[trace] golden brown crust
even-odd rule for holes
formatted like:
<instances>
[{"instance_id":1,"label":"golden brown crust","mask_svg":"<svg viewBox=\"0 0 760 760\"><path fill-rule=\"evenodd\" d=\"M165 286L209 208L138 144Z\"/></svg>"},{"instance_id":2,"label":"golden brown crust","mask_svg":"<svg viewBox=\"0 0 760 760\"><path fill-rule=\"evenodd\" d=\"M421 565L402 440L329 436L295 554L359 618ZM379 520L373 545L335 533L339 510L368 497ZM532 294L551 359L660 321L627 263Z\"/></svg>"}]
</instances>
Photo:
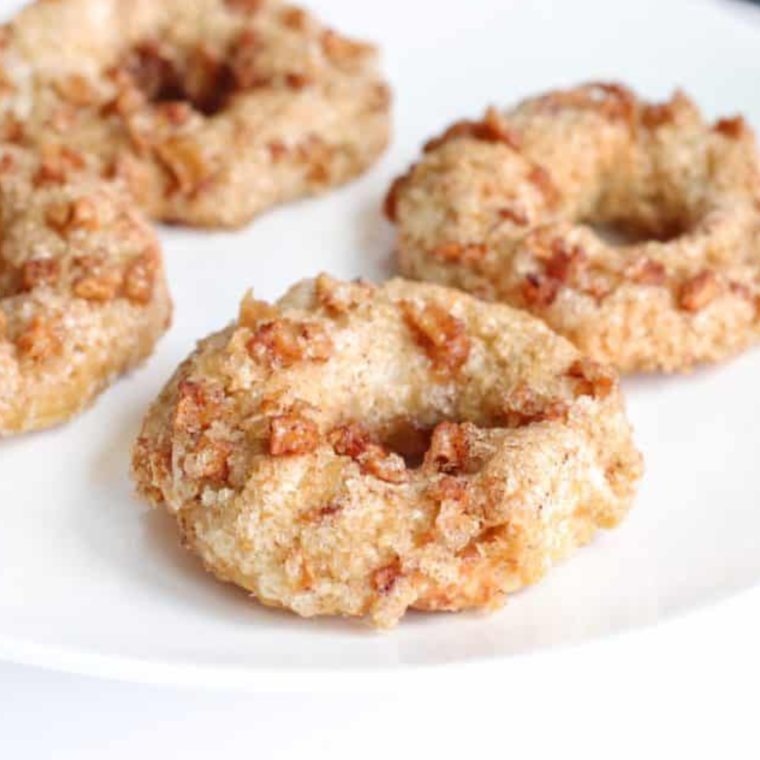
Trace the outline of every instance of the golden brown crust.
<instances>
[{"instance_id":1,"label":"golden brown crust","mask_svg":"<svg viewBox=\"0 0 760 760\"><path fill-rule=\"evenodd\" d=\"M0 145L0 162L5 168L0 177L0 436L44 428L67 420L90 403L105 386L148 356L170 322L171 304L166 287L158 241L149 226L120 188L82 170L74 155L44 149L39 156L20 148Z\"/></svg>"},{"instance_id":2,"label":"golden brown crust","mask_svg":"<svg viewBox=\"0 0 760 760\"><path fill-rule=\"evenodd\" d=\"M6 43L0 52L0 73L9 86L0 110L0 134L31 146L57 141L85 154L96 171L125 181L148 213L158 220L210 227L238 227L272 205L321 192L356 176L368 168L385 149L389 135L390 92L377 71L374 47L342 37L299 9L276 0L253 2L218 0L36 0L4 28Z\"/></svg>"},{"instance_id":3,"label":"golden brown crust","mask_svg":"<svg viewBox=\"0 0 760 760\"><path fill-rule=\"evenodd\" d=\"M620 85L593 84L532 98L502 115L490 108L482 122L462 122L429 143L420 161L390 189L385 211L398 226L400 268L405 275L465 289L480 296L529 309L598 360L615 364L622 371L687 370L699 363L719 361L746 348L760 337L760 161L753 133L741 117L706 124L690 100L679 92L667 103L648 104ZM597 229L611 226L629 238L625 243L609 242Z\"/></svg>"},{"instance_id":4,"label":"golden brown crust","mask_svg":"<svg viewBox=\"0 0 760 760\"><path fill-rule=\"evenodd\" d=\"M576 349L533 317L502 305L489 305L453 290L396 280L379 287L338 281L324 275L296 286L273 307L246 296L237 322L205 340L178 370L147 415L134 450L133 471L141 495L176 516L182 539L219 578L241 585L266 604L286 607L304 616L331 614L369 617L375 625L394 625L408 607L436 610L500 605L508 593L540 579L551 565L591 539L598 527L614 527L629 510L641 469L614 372L581 357ZM286 325L287 362L250 351L251 339L270 325ZM319 348L314 355L303 340L302 325L310 325Z\"/></svg>"}]
</instances>

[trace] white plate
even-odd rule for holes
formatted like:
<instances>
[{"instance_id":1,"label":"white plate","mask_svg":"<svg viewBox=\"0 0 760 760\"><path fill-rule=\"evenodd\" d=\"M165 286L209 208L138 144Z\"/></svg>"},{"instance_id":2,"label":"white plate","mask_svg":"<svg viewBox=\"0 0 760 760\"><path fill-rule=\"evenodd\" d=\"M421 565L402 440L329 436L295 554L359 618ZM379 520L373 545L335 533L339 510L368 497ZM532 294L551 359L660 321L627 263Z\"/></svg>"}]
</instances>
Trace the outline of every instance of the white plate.
<instances>
[{"instance_id":1,"label":"white plate","mask_svg":"<svg viewBox=\"0 0 760 760\"><path fill-rule=\"evenodd\" d=\"M757 80L760 21L713 2L469 0L466 4L426 0L359 3L354 0L321 0L314 8L338 27L381 41L397 95L397 141L381 165L360 181L332 195L272 212L238 235L163 232L176 308L176 325L147 366L105 394L93 409L62 429L0 443L0 654L8 659L140 679L205 683L256 682L260 677L302 679L318 673L366 674L416 666L488 661L644 625L753 586L760 580L760 485L757 481L760 352L756 351L723 368L676 379L645 379L628 382L630 413L649 467L638 503L626 524L555 570L544 583L514 597L504 610L492 615L410 615L394 633L377 634L353 623L332 620L308 621L260 607L234 588L218 584L179 548L170 518L146 510L133 498L127 473L130 446L145 408L196 339L231 319L243 290L252 284L260 297L276 297L294 280L324 270L343 276L386 277L393 234L378 212L388 181L412 161L422 140L455 118L478 113L491 101L507 103L530 92L592 78L619 77L651 96L666 95L674 85L684 85L712 115L741 110L760 126Z\"/></svg>"}]
</instances>

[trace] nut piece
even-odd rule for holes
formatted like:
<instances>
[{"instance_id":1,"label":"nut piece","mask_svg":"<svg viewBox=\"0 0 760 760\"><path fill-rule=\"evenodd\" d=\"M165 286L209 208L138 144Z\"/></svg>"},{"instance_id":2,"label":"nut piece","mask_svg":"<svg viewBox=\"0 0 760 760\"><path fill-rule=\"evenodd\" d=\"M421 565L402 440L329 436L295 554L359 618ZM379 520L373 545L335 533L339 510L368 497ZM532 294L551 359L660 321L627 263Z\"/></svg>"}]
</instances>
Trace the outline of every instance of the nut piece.
<instances>
[{"instance_id":1,"label":"nut piece","mask_svg":"<svg viewBox=\"0 0 760 760\"><path fill-rule=\"evenodd\" d=\"M488 142L504 144L516 151L520 150L520 137L515 131L507 127L502 116L496 108L490 107L481 121L464 120L456 123L447 129L444 134L427 142L423 149L425 153L432 152L451 140L465 138L473 139Z\"/></svg>"},{"instance_id":2,"label":"nut piece","mask_svg":"<svg viewBox=\"0 0 760 760\"><path fill-rule=\"evenodd\" d=\"M586 395L601 399L607 398L617 386L617 379L615 375L610 369L591 359L585 357L574 362L568 369L567 375L579 381L576 390L577 396Z\"/></svg>"},{"instance_id":3,"label":"nut piece","mask_svg":"<svg viewBox=\"0 0 760 760\"><path fill-rule=\"evenodd\" d=\"M679 296L679 305L681 309L690 312L697 312L708 306L719 295L720 285L714 272L706 270L685 281L681 288Z\"/></svg>"},{"instance_id":4,"label":"nut piece","mask_svg":"<svg viewBox=\"0 0 760 760\"><path fill-rule=\"evenodd\" d=\"M425 456L424 465L448 473L458 472L465 469L468 460L469 446L467 430L468 425L451 422L442 422L434 429L430 446Z\"/></svg>"},{"instance_id":5,"label":"nut piece","mask_svg":"<svg viewBox=\"0 0 760 760\"><path fill-rule=\"evenodd\" d=\"M56 259L36 259L25 262L22 267L21 272L21 283L23 291L30 291L37 287L45 285L52 285L56 283L59 277L60 271L59 261Z\"/></svg>"},{"instance_id":6,"label":"nut piece","mask_svg":"<svg viewBox=\"0 0 760 760\"><path fill-rule=\"evenodd\" d=\"M357 307L370 296L373 289L370 284L359 281L352 283L340 282L325 274L321 274L317 277L315 285L317 298L323 307L332 315L339 316L348 313Z\"/></svg>"},{"instance_id":7,"label":"nut piece","mask_svg":"<svg viewBox=\"0 0 760 760\"><path fill-rule=\"evenodd\" d=\"M272 418L270 425L269 453L275 457L301 455L309 453L315 450L319 443L319 431L316 424L312 421L296 414L284 414Z\"/></svg>"},{"instance_id":8,"label":"nut piece","mask_svg":"<svg viewBox=\"0 0 760 760\"><path fill-rule=\"evenodd\" d=\"M458 262L466 265L470 265L481 262L488 255L488 248L486 244L482 243L471 243L467 244L454 242L449 242L440 245L430 251L431 256L445 262Z\"/></svg>"},{"instance_id":9,"label":"nut piece","mask_svg":"<svg viewBox=\"0 0 760 760\"><path fill-rule=\"evenodd\" d=\"M538 394L527 385L521 383L506 399L499 415L508 427L517 428L536 423L547 421L556 421L566 419L569 409L567 404L559 398L546 398Z\"/></svg>"},{"instance_id":10,"label":"nut piece","mask_svg":"<svg viewBox=\"0 0 760 760\"><path fill-rule=\"evenodd\" d=\"M185 469L192 477L207 479L218 484L225 483L229 476L229 469L228 460L233 450L232 444L228 441L216 440L203 433L193 453L185 463Z\"/></svg>"},{"instance_id":11,"label":"nut piece","mask_svg":"<svg viewBox=\"0 0 760 760\"><path fill-rule=\"evenodd\" d=\"M124 294L131 301L138 304L147 304L152 300L155 284L155 279L159 264L159 255L157 250L152 248L134 259L127 267L124 278Z\"/></svg>"},{"instance_id":12,"label":"nut piece","mask_svg":"<svg viewBox=\"0 0 760 760\"><path fill-rule=\"evenodd\" d=\"M468 360L471 346L464 323L446 311L438 304L433 302L422 305L409 301L403 301L401 305L405 320L413 335L416 342L422 347L437 369L452 373L457 372Z\"/></svg>"},{"instance_id":13,"label":"nut piece","mask_svg":"<svg viewBox=\"0 0 760 760\"><path fill-rule=\"evenodd\" d=\"M40 317L35 317L17 339L16 344L22 358L37 362L44 362L60 352L62 346L60 340L52 323L43 321Z\"/></svg>"},{"instance_id":14,"label":"nut piece","mask_svg":"<svg viewBox=\"0 0 760 760\"><path fill-rule=\"evenodd\" d=\"M653 286L661 286L665 284L667 280L667 273L665 267L660 263L648 258L644 258L639 261L629 270L627 274L635 282L642 285Z\"/></svg>"},{"instance_id":15,"label":"nut piece","mask_svg":"<svg viewBox=\"0 0 760 760\"><path fill-rule=\"evenodd\" d=\"M333 347L332 342L324 327L318 323L296 322L285 318L264 323L259 327L247 343L247 349L252 358L271 367L289 367L302 361L323 362L329 360Z\"/></svg>"},{"instance_id":16,"label":"nut piece","mask_svg":"<svg viewBox=\"0 0 760 760\"><path fill-rule=\"evenodd\" d=\"M173 421L173 426L176 431L191 434L196 434L208 428L220 414L223 402L223 394L220 389L204 383L187 380L182 380L178 387L178 401Z\"/></svg>"}]
</instances>

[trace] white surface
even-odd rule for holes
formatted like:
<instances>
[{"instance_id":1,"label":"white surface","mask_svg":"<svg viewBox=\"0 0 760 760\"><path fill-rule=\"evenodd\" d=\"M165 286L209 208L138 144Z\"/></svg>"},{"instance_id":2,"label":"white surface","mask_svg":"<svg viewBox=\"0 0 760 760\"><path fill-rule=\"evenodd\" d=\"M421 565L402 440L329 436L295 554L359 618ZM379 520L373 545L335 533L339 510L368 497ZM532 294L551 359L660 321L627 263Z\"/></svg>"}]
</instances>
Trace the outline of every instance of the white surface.
<instances>
[{"instance_id":1,"label":"white surface","mask_svg":"<svg viewBox=\"0 0 760 760\"><path fill-rule=\"evenodd\" d=\"M568 758L630 760L672 758L741 760L758 757L756 684L760 678L760 660L755 654L760 635L758 591L657 629L595 643L570 652L560 651L517 660L469 684L452 677L442 688L409 688L408 680L400 679L393 694L247 695L114 684L0 664L0 757L7 760L147 760L229 758L363 760L430 758Z\"/></svg>"},{"instance_id":2,"label":"white surface","mask_svg":"<svg viewBox=\"0 0 760 760\"><path fill-rule=\"evenodd\" d=\"M394 682L402 670L449 663L453 673L477 673L506 657L645 625L753 586L760 580L758 484L755 463L760 437L755 376L760 370L758 350L727 367L673 380L645 379L628 383L630 412L649 466L639 502L628 522L558 569L542 585L516 596L504 611L491 616L410 616L395 633L379 635L343 621L305 621L249 603L242 593L212 581L178 547L169 518L147 512L133 499L126 473L129 448L144 410L193 341L231 318L244 288L252 284L260 297L276 297L295 280L324 269L341 276L387 276L393 236L377 210L389 180L413 159L422 140L455 118L480 112L489 101L506 103L531 92L586 79L618 77L651 96L662 96L682 84L712 115L742 111L760 126L756 81L760 26L716 4L688 0L622 2L471 0L467 3L325 0L311 4L338 27L381 41L397 96L397 140L383 163L361 181L328 197L280 209L235 236L171 231L163 234L177 309L175 326L147 367L106 394L92 411L58 431L0 443L0 505L0 655L11 660L137 680L263 687L317 687L326 674L345 683ZM433 681L449 676L449 670L424 671Z\"/></svg>"}]
</instances>

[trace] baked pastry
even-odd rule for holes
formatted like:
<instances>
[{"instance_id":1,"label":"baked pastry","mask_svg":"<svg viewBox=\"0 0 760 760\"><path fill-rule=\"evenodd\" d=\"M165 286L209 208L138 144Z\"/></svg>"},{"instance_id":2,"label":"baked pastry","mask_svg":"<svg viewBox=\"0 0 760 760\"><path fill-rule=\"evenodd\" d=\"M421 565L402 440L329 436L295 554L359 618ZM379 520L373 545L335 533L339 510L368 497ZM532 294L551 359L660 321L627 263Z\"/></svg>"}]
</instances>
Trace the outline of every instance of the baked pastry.
<instances>
[{"instance_id":1,"label":"baked pastry","mask_svg":"<svg viewBox=\"0 0 760 760\"><path fill-rule=\"evenodd\" d=\"M458 123L427 145L420 162L394 184L385 209L398 226L399 268L408 277L455 286L483 297L530 310L595 359L615 365L623 372L688 370L699 363L722 361L753 344L759 337L758 303L760 266L760 165L754 134L740 116L707 124L693 103L680 92L663 104L648 104L620 85L593 84L532 98L503 114L491 108L481 121Z\"/></svg>"},{"instance_id":2,"label":"baked pastry","mask_svg":"<svg viewBox=\"0 0 760 760\"><path fill-rule=\"evenodd\" d=\"M56 142L87 155L91 167L106 175L124 178L145 210L157 220L207 227L238 227L275 204L323 191L361 174L380 156L389 139L390 93L377 71L374 47L347 38L327 28L301 9L271 0L35 0L0 32L0 69L3 92L0 104L0 139L15 140L27 146Z\"/></svg>"},{"instance_id":3,"label":"baked pastry","mask_svg":"<svg viewBox=\"0 0 760 760\"><path fill-rule=\"evenodd\" d=\"M8 145L0 146L0 395L0 436L44 428L63 422L82 410L115 378L146 358L169 325L172 305L165 282L160 248L152 229L123 189L83 170L84 159L75 152L54 147L35 153Z\"/></svg>"},{"instance_id":4,"label":"baked pastry","mask_svg":"<svg viewBox=\"0 0 760 760\"><path fill-rule=\"evenodd\" d=\"M134 450L133 471L141 496L175 516L183 541L219 579L240 585L265 604L286 607L303 616L324 615L366 616L377 626L395 625L409 606L430 611L500 606L507 594L539 580L552 565L592 538L598 528L613 528L629 510L642 469L614 372L584 358L571 344L526 313L437 286L396 280L379 287L321 277L297 285L274 306L245 297L238 321L203 341L176 373L148 413Z\"/></svg>"}]
</instances>

